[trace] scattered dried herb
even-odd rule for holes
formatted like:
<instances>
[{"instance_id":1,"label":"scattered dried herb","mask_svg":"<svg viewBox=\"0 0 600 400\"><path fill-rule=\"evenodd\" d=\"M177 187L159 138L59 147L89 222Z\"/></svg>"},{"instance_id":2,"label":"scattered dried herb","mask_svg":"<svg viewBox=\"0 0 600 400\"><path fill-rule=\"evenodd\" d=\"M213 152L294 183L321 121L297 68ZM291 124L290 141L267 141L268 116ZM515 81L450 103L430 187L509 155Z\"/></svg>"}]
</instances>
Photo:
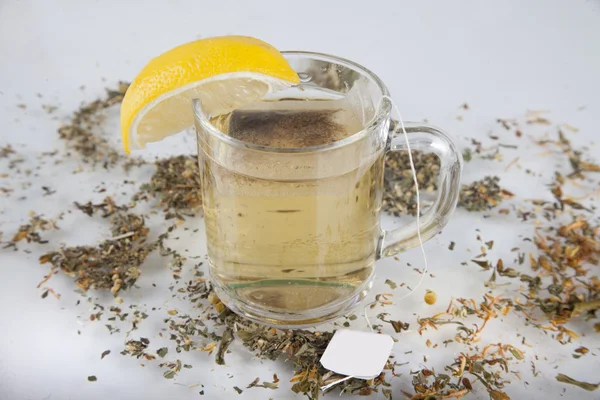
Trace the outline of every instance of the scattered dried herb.
<instances>
[{"instance_id":1,"label":"scattered dried herb","mask_svg":"<svg viewBox=\"0 0 600 400\"><path fill-rule=\"evenodd\" d=\"M32 242L36 243L45 244L49 242L43 239L40 234L39 231L56 230L60 228L56 225L56 220L49 220L42 218L42 216L33 214L30 218L29 222L27 224L20 226L18 232L13 236L12 240L13 244L25 239L28 243ZM60 219L61 215L57 218Z\"/></svg>"},{"instance_id":2,"label":"scattered dried herb","mask_svg":"<svg viewBox=\"0 0 600 400\"><path fill-rule=\"evenodd\" d=\"M74 203L75 207L81 211L85 214L89 216L93 216L97 210L102 211L102 217L105 218L109 217L116 213L127 211L128 207L126 206L121 206L117 205L111 197L106 197L103 202L96 204L92 204L89 200L86 204L81 204L77 202Z\"/></svg>"},{"instance_id":3,"label":"scattered dried herb","mask_svg":"<svg viewBox=\"0 0 600 400\"><path fill-rule=\"evenodd\" d=\"M1 147L0 148L0 158L8 158L9 156L17 154L17 153L12 146L13 145L8 144L8 145Z\"/></svg>"},{"instance_id":4,"label":"scattered dried herb","mask_svg":"<svg viewBox=\"0 0 600 400\"><path fill-rule=\"evenodd\" d=\"M539 140L537 143L544 146L550 144L557 146L567 156L569 163L573 170L569 175L567 175L568 178L583 179L585 172L600 172L600 165L597 164L590 161L583 161L581 156L584 156L584 151L574 149L571 143L567 138L562 130L558 129L558 140Z\"/></svg>"},{"instance_id":5,"label":"scattered dried herb","mask_svg":"<svg viewBox=\"0 0 600 400\"><path fill-rule=\"evenodd\" d=\"M534 277L526 277L521 274L521 280L528 283L528 290L525 294L529 301L523 306L530 307L535 307L543 312L552 325L543 328L550 331L558 332L556 338L560 341L566 336L570 338L575 338L579 335L563 326L572 318L581 315L593 316L596 309L600 308L600 281L596 275L588 276L589 270L586 266L592 264L597 265L600 258L600 226L592 227L587 220L577 218L569 224L538 230L534 242L541 254L537 257L530 255L530 262L532 270L538 274ZM550 282L546 287L541 282ZM543 296L544 291L548 296Z\"/></svg>"},{"instance_id":6,"label":"scattered dried herb","mask_svg":"<svg viewBox=\"0 0 600 400\"><path fill-rule=\"evenodd\" d=\"M410 166L409 157L407 152L391 152L386 156L385 165L384 187L383 202L382 206L383 210L395 216L399 216L408 214L412 215L416 215L416 192L414 187L414 183ZM439 160L435 154L417 151L413 151L412 154L420 190L422 193L433 192L437 190L437 181L440 167Z\"/></svg>"},{"instance_id":7,"label":"scattered dried herb","mask_svg":"<svg viewBox=\"0 0 600 400\"><path fill-rule=\"evenodd\" d=\"M183 155L160 160L156 162L157 169L152 177L150 182L141 186L139 193L134 196L135 200L145 199L149 195L158 200L160 206L164 208L167 219L175 217L179 219L184 219L184 215L193 216L195 212L199 210L202 205L199 166L196 158L192 156L185 156Z\"/></svg>"},{"instance_id":8,"label":"scattered dried herb","mask_svg":"<svg viewBox=\"0 0 600 400\"><path fill-rule=\"evenodd\" d=\"M89 289L108 289L116 296L120 290L130 288L136 281L140 274L140 267L150 252L156 248L158 243L147 243L146 240L149 230L145 225L144 218L136 214L124 213L116 213L110 217L112 238L103 241L97 247L89 246L64 247L57 251L46 253L40 257L40 264L51 263L53 269L59 269L71 276L73 276L78 287L85 291Z\"/></svg>"},{"instance_id":9,"label":"scattered dried herb","mask_svg":"<svg viewBox=\"0 0 600 400\"><path fill-rule=\"evenodd\" d=\"M489 321L515 310L525 316L527 322L553 333L560 342L576 339L578 334L565 325L574 317L595 318L600 305L598 277L591 275L589 266L599 264L599 229L589 216L595 209L566 195L562 187L568 180L583 180L588 172L600 172L600 167L586 158L584 150L574 149L561 130L557 141L539 141L540 145L557 146L567 157L572 172L565 176L557 173L550 189L555 201L534 201L535 210L517 210L516 214L525 221L536 218L536 213L552 223L548 226L537 226L532 241L537 250L529 258L531 271L526 270L525 253L519 253L517 268L506 267L500 259L494 268L485 249L472 261L486 270L493 269L492 277L485 283L491 291L479 303L472 299L459 298L451 302L446 312L418 319L419 333L445 325L453 325L457 331L444 344L471 346L469 351L463 351L440 373L424 368L411 373L414 393L403 393L413 399L459 398L483 385L492 400L510 399L503 390L511 362L524 360L524 353L511 344L489 344L479 351L483 331ZM229 345L237 339L261 358L273 360L284 357L294 363L293 391L317 399L320 394L319 388L345 378L323 368L318 361L333 334L329 332L275 329L251 323L232 313L210 289L199 270L195 278L174 290L203 310L209 302L218 316L209 312L201 317L185 315L175 309L167 312L168 339L174 342L176 352L197 350L215 354L216 364L224 364ZM174 280L180 280L186 258L163 243L172 227L154 243L146 243L148 231L141 216L129 214L126 206L118 206L108 197L101 204L76 204L77 208L89 216L99 212L111 222L113 238L97 246L68 247L42 256L40 262L52 264L52 269L40 285L60 269L72 275L81 289L95 288L110 289L115 293L132 285L139 274L139 266L151 250L158 247L162 255L171 257L170 265ZM194 157L180 156L158 161L151 182L141 187L135 199L156 198L168 217L182 219L202 206L198 166ZM59 132L69 148L79 153L86 162L109 167L121 161L119 154L93 132L103 118L103 110L121 101L126 84L104 98L83 106ZM414 187L406 153L392 153L386 160L384 210L394 215L416 214ZM462 188L460 206L470 211L486 211L513 195L499 187L499 177L487 177ZM386 399L393 397L384 373L372 380L349 379L335 385L341 392L365 395L380 391ZM436 155L414 152L420 187L426 193L435 190L439 164ZM168 354L167 346L158 349L156 354L148 351L149 339L128 340L122 353L150 361ZM500 149L516 146L500 144L487 148L474 139L471 148L465 149L464 158L501 159ZM513 279L525 288L520 302L492 294L503 278ZM13 241L44 242L39 235L48 221L41 219L20 228ZM89 320L99 321L103 318L112 321L124 321L128 314L113 306L106 315L96 304ZM172 379L184 368L192 367L177 360L161 363L165 378ZM10 169L25 162L10 145L0 149L0 158L11 157ZM408 323L387 319L387 312L376 316L399 333L410 328ZM559 373L556 380L594 391L599 385L577 381ZM275 374L272 382L255 379L247 388L277 389L279 380ZM516 120L497 120L506 130L514 130L517 137L523 135ZM534 113L527 117L527 124L549 125L549 119ZM147 315L136 309L131 315L132 332ZM208 318L222 327L219 335L204 324ZM535 311L541 312L550 324L543 325L531 315ZM435 303L435 293L429 292L423 297L427 304ZM385 295L377 295L378 305L392 304ZM580 346L575 351L578 357L587 354L587 348ZM397 364L390 359L384 371L393 371ZM110 333L121 332L116 326L105 324ZM141 161L129 158L125 166L138 165ZM556 219L568 217L571 212L571 221L558 223ZM487 241L486 248L492 250L495 241ZM52 188L42 187L45 194L53 194ZM393 289L398 287L392 280L385 281ZM0 187L0 192L8 193L13 189ZM55 294L50 288L41 295ZM437 347L427 338L427 346ZM491 140L499 140L500 136L493 134ZM479 320L470 325L467 318ZM448 249L453 250L456 244L452 241ZM600 332L600 322L593 328ZM106 349L101 358L111 353ZM95 375L87 379L96 382Z\"/></svg>"},{"instance_id":10,"label":"scattered dried herb","mask_svg":"<svg viewBox=\"0 0 600 400\"><path fill-rule=\"evenodd\" d=\"M220 319L230 328L237 331L237 336L247 348L256 353L259 358L276 360L282 357L294 363L294 375L291 380L293 384L292 389L295 393L304 393L311 399L319 399L320 387L339 380L345 377L324 369L319 362L320 358L332 337L334 333L328 332L313 332L301 329L291 330L273 328L248 321L226 309L220 313ZM343 393L351 393L365 395L373 393L378 387L387 384L384 371L381 375L370 381L354 378L344 381L336 385ZM274 379L273 385L266 381L261 386L275 389L278 379ZM257 386L260 379L257 379L247 387ZM216 300L214 304L220 304Z\"/></svg>"},{"instance_id":11,"label":"scattered dried herb","mask_svg":"<svg viewBox=\"0 0 600 400\"><path fill-rule=\"evenodd\" d=\"M133 357L139 358L143 358L149 361L156 359L155 355L146 351L150 342L147 338L143 338L143 337L138 340L130 340L125 343L125 349L120 353L123 355L129 355Z\"/></svg>"},{"instance_id":12,"label":"scattered dried herb","mask_svg":"<svg viewBox=\"0 0 600 400\"><path fill-rule=\"evenodd\" d=\"M426 368L412 372L412 382L415 393L402 392L412 400L421 400L443 398L460 398L474 390L473 386L475 382L481 382L491 399L511 400L502 390L507 382L504 376L509 372L508 362L511 358L505 354L507 347L499 344L487 346L481 353L462 353L449 365L444 369L450 374L438 373ZM470 375L470 379L464 375ZM454 381L455 377L459 380Z\"/></svg>"},{"instance_id":13,"label":"scattered dried herb","mask_svg":"<svg viewBox=\"0 0 600 400\"><path fill-rule=\"evenodd\" d=\"M87 379L90 382L95 382L97 381L97 377L93 375L92 376L88 376Z\"/></svg>"},{"instance_id":14,"label":"scattered dried herb","mask_svg":"<svg viewBox=\"0 0 600 400\"><path fill-rule=\"evenodd\" d=\"M119 152L112 148L106 139L100 137L93 131L101 125L105 118L103 111L110 107L120 103L122 100L129 84L121 81L116 89L107 89L107 93L105 97L96 100L90 103L84 104L74 113L69 123L65 124L59 128L58 133L61 139L65 140L67 148L76 152L80 155L83 161L94 165L101 164L106 168L114 166L119 160L121 156Z\"/></svg>"},{"instance_id":15,"label":"scattered dried herb","mask_svg":"<svg viewBox=\"0 0 600 400\"><path fill-rule=\"evenodd\" d=\"M159 364L159 367L164 368L167 370L162 374L165 379L172 379L180 372L182 367L182 363L181 360L177 360L173 362L164 362Z\"/></svg>"},{"instance_id":16,"label":"scattered dried herb","mask_svg":"<svg viewBox=\"0 0 600 400\"><path fill-rule=\"evenodd\" d=\"M32 170L27 170L23 171L19 168L18 168L20 164L25 163L25 158L20 154L16 151L13 146L9 144L3 147L0 147L0 159L7 159L9 162L8 169L17 173L22 173L24 172L27 176ZM13 190L9 188L3 188L2 192L9 193ZM6 177L11 176L8 174L0 174L1 177Z\"/></svg>"},{"instance_id":17,"label":"scattered dried herb","mask_svg":"<svg viewBox=\"0 0 600 400\"><path fill-rule=\"evenodd\" d=\"M465 208L468 211L484 211L498 206L503 199L511 199L514 195L510 192L501 188L499 185L500 178L496 176L492 177L488 176L481 180L468 185L463 185L460 193L458 205Z\"/></svg>"}]
</instances>

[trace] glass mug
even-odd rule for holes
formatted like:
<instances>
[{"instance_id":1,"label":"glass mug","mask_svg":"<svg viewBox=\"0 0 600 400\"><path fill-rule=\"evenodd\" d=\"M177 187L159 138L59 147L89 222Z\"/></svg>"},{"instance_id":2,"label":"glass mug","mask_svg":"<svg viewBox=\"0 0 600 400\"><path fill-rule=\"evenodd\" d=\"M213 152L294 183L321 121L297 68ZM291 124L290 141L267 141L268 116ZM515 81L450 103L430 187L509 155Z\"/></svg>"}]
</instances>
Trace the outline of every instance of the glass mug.
<instances>
[{"instance_id":1,"label":"glass mug","mask_svg":"<svg viewBox=\"0 0 600 400\"><path fill-rule=\"evenodd\" d=\"M310 326L340 317L353 308L364 298L373 284L375 260L399 253L418 245L416 222L390 231L380 229L385 153L407 150L401 129L391 118L391 105L387 88L376 75L356 63L329 55L304 52L282 52L301 79L300 86L284 93L285 98L307 99L310 92L332 99L348 97L346 107L355 111L355 133L336 141L307 147L269 147L236 139L222 131L210 109L204 109L200 99L193 102L196 128L211 281L218 296L233 311L257 322L280 327ZM448 136L437 128L419 123L405 123L411 149L435 153L441 159L437 200L420 218L421 237L425 242L445 226L456 205L462 164L461 156Z\"/></svg>"}]
</instances>

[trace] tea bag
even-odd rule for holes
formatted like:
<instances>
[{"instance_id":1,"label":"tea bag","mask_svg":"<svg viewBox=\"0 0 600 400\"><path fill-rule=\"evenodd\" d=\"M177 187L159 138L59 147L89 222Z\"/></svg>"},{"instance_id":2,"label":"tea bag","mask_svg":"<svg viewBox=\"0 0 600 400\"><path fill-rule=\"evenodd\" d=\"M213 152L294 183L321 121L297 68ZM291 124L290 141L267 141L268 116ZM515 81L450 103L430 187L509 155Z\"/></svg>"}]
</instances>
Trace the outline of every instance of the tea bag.
<instances>
[{"instance_id":1,"label":"tea bag","mask_svg":"<svg viewBox=\"0 0 600 400\"><path fill-rule=\"evenodd\" d=\"M322 145L341 140L363 129L365 125L374 115L374 106L364 98L365 83L359 79L347 94L339 99L329 100L314 98L298 100L281 99L277 101L262 101L233 111L228 122L228 134L236 139L249 143L262 146L281 148L303 148Z\"/></svg>"},{"instance_id":2,"label":"tea bag","mask_svg":"<svg viewBox=\"0 0 600 400\"><path fill-rule=\"evenodd\" d=\"M322 387L320 390L324 391L346 380L353 378L369 379L377 375L383 370L386 361L393 348L393 340L389 335L375 333L368 316L368 308L377 301L364 305L364 317L371 332L348 330L337 331L324 353L320 361L323 366L346 377ZM424 268L417 286L396 301L404 299L416 291L421 284L428 271L428 264L420 229L420 198L418 182L408 137L402 117L397 106L388 95L384 95L391 103L399 118L399 122L409 155L410 164L416 191L417 203L417 234L423 258Z\"/></svg>"},{"instance_id":3,"label":"tea bag","mask_svg":"<svg viewBox=\"0 0 600 400\"><path fill-rule=\"evenodd\" d=\"M320 360L321 364L327 369L343 375L363 379L372 379L379 375L385 366L393 346L393 340L389 335L360 331L344 329L339 329L334 335L327 347Z\"/></svg>"}]
</instances>

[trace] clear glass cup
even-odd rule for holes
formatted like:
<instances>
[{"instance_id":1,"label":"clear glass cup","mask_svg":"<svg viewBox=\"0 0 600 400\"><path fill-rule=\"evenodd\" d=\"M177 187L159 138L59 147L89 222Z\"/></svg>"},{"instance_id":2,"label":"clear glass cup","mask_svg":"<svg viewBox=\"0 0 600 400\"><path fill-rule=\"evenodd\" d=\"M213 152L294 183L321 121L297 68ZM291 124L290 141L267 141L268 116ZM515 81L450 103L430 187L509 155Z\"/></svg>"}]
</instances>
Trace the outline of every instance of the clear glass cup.
<instances>
[{"instance_id":1,"label":"clear glass cup","mask_svg":"<svg viewBox=\"0 0 600 400\"><path fill-rule=\"evenodd\" d=\"M315 325L341 316L356 306L365 296L373 284L375 260L399 253L418 245L416 221L389 232L380 228L385 155L389 152L407 150L400 126L392 120L389 93L383 82L369 70L353 62L328 55L304 52L283 52L284 56L301 78L301 87L285 93L285 97L306 98L306 93L316 91L331 98L341 98L353 92L354 105L360 108L362 122L358 132L338 141L304 148L278 148L261 146L238 140L216 128L211 110L204 109L200 100L194 100L194 107L211 279L218 296L230 309L254 321L276 326L294 327ZM433 126L409 122L405 126L412 150L436 153L440 160L437 200L420 218L421 237L425 241L437 234L446 224L457 203L462 165L461 155L447 134Z\"/></svg>"}]
</instances>

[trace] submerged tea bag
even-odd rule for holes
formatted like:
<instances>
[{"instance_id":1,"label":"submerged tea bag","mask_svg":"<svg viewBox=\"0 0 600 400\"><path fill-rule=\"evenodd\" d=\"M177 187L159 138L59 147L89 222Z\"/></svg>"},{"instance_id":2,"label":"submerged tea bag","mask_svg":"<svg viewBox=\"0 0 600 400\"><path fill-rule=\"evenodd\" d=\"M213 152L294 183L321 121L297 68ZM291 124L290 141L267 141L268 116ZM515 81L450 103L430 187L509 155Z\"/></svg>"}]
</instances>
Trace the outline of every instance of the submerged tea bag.
<instances>
[{"instance_id":1,"label":"submerged tea bag","mask_svg":"<svg viewBox=\"0 0 600 400\"><path fill-rule=\"evenodd\" d=\"M261 102L261 108L256 110L248 109L236 110L232 113L229 123L229 135L245 142L262 146L284 148L297 148L317 146L333 142L344 138L348 133L344 126L336 120L337 115L343 112L338 109L310 109L314 107L296 107L297 105L306 106L309 102L299 101L271 103L279 107L279 109L268 110Z\"/></svg>"},{"instance_id":2,"label":"submerged tea bag","mask_svg":"<svg viewBox=\"0 0 600 400\"><path fill-rule=\"evenodd\" d=\"M361 95L363 84L356 82L352 89L345 96L334 99L307 98L302 100L286 99L280 99L276 101L261 101L235 110L230 114L226 131L230 136L245 142L261 146L281 148L303 148L324 145L341 140L362 130L365 125L374 115L374 108L372 104L366 104Z\"/></svg>"}]
</instances>

